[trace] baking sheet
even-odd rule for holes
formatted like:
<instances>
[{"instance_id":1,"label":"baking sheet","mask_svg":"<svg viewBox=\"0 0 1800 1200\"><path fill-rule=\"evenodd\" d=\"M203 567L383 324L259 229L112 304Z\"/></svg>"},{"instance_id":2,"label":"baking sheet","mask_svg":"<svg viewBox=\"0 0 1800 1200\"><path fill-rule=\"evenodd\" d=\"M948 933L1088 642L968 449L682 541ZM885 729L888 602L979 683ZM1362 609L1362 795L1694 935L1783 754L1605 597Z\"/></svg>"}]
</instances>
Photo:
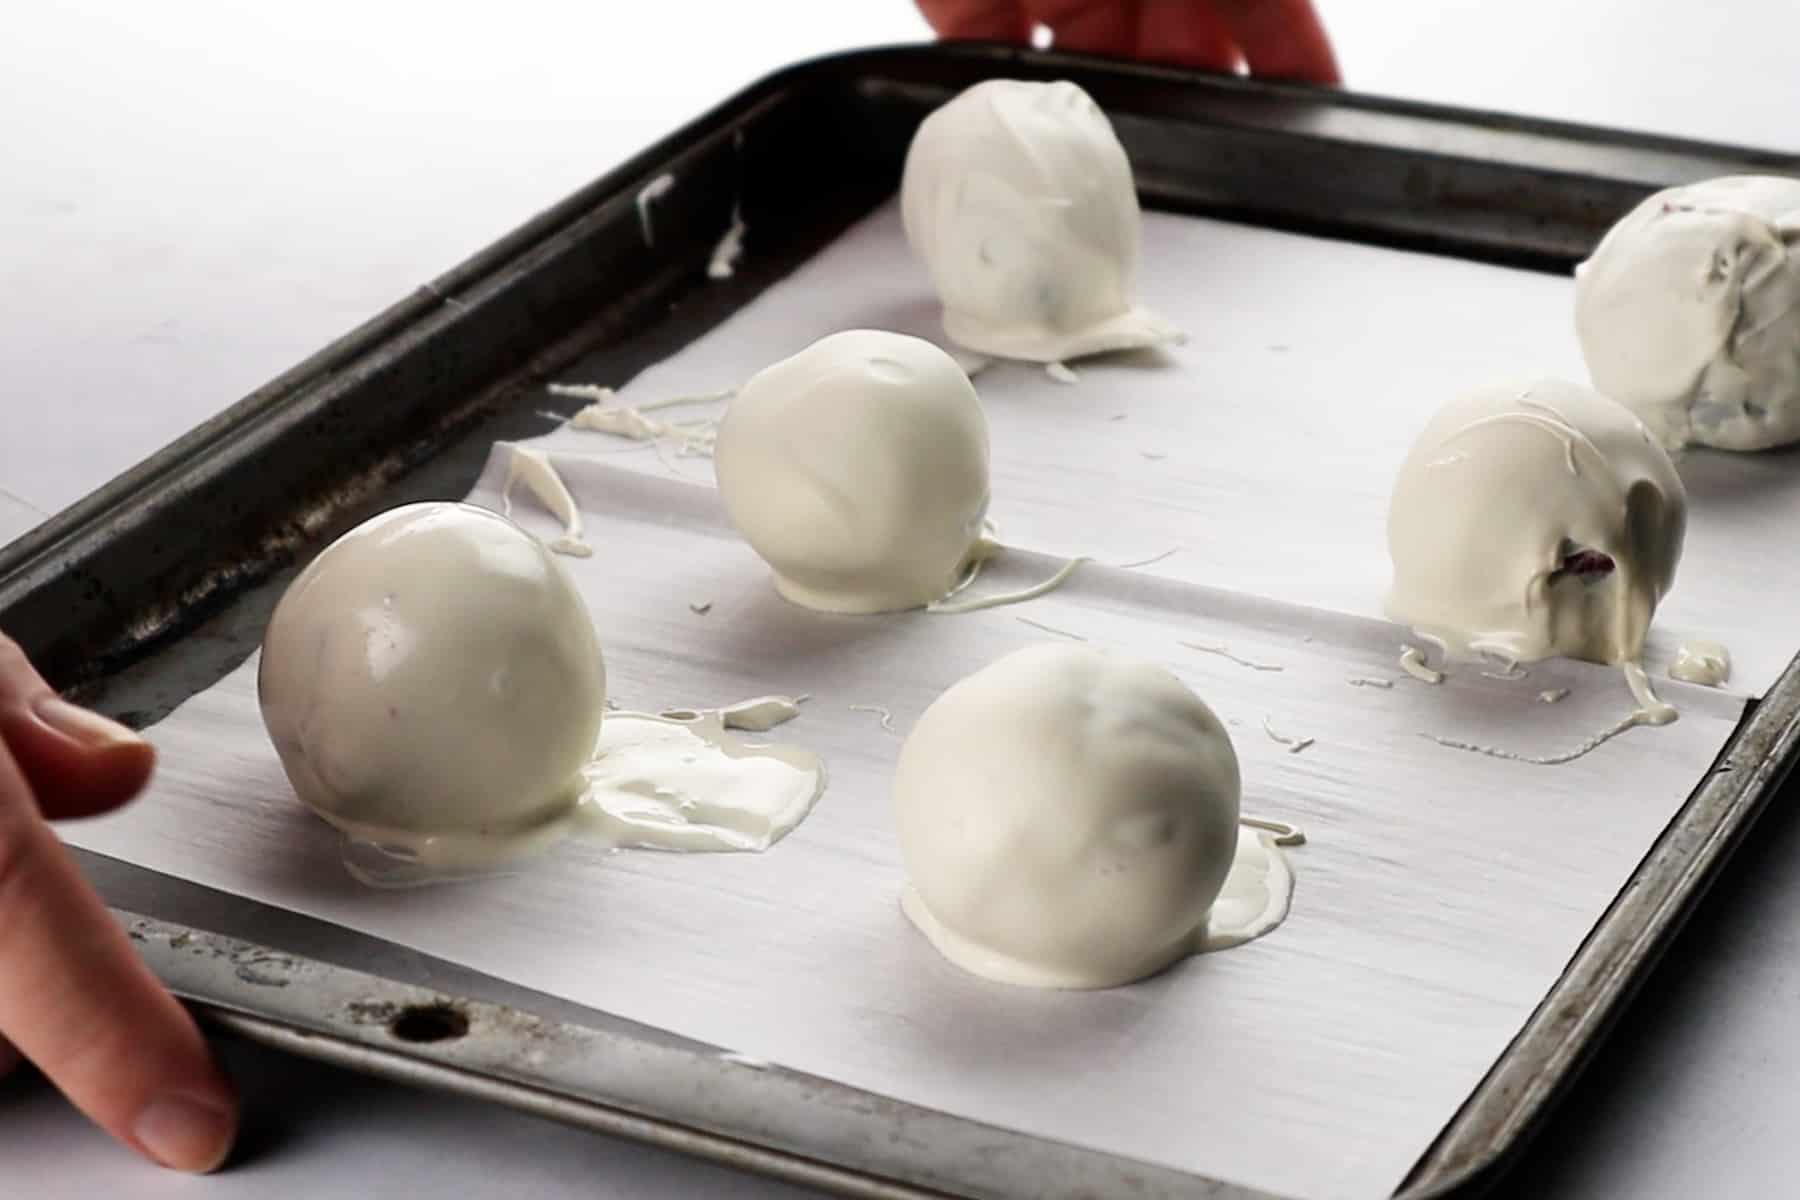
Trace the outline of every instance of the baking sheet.
<instances>
[{"instance_id":1,"label":"baking sheet","mask_svg":"<svg viewBox=\"0 0 1800 1200\"><path fill-rule=\"evenodd\" d=\"M546 438L583 505L597 557L571 564L600 628L615 697L627 706L708 705L782 689L815 697L783 735L826 754L833 783L813 818L767 856L609 855L572 843L528 875L464 887L400 894L363 891L339 869L330 832L294 805L258 723L251 663L153 729L165 765L149 799L121 815L66 828L71 843L349 926L522 984L752 1056L979 1120L1297 1196L1372 1197L1390 1193L1516 1032L1735 726L1743 696L1664 682L1684 719L1667 729L1635 730L1571 765L1546 769L1444 749L1424 734L1549 754L1615 723L1631 703L1615 670L1556 662L1509 683L1468 672L1430 689L1394 668L1401 631L1376 619L1383 579L1382 518L1390 472L1431 407L1468 381L1527 373L1580 374L1567 322L1568 282L1557 278L1154 214L1147 219L1145 296L1195 334L1169 359L1086 363L1072 388L1024 366L995 365L977 378L994 432L996 517L1013 545L1125 561L1178 551L1137 571L1085 568L1066 591L1026 607L953 617L829 618L787 607L719 517L707 462L566 429ZM1012 991L965 977L937 958L897 912L900 872L885 795L898 740L853 704L885 706L903 731L942 687L1015 647L1059 635L1039 625L1167 661L1226 717L1245 763L1247 810L1306 826L1293 918L1270 939L1114 992L1059 996ZM765 362L834 329L862 324L930 331L934 317L889 207L684 352L635 379L624 399L651 400L733 386ZM1693 457L1696 504L1684 574L1659 626L1653 664L1689 629L1724 636L1739 659L1738 685L1763 686L1781 661L1774 610L1716 575L1792 510L1779 456L1728 461ZM1021 552L984 586L1041 579L1052 563ZM1281 671L1254 671L1178 643L1216 643ZM1293 755L1266 735L1263 723L1316 744ZM1759 595L1780 595L1779 564L1769 564ZM475 498L494 506L495 464ZM1553 706L1535 696L1561 686L1572 694ZM520 515L551 531L522 497Z\"/></svg>"},{"instance_id":2,"label":"baking sheet","mask_svg":"<svg viewBox=\"0 0 1800 1200\"><path fill-rule=\"evenodd\" d=\"M821 617L780 602L755 559L726 530L711 490L591 461L560 463L589 518L596 558L570 562L604 639L614 697L627 706L720 704L770 689L812 693L803 716L781 734L826 754L833 782L812 819L762 856L607 855L578 842L514 879L407 893L374 893L352 883L337 864L334 835L294 804L256 716L253 662L152 730L165 763L150 798L121 815L66 828L72 843L359 929L533 987L753 1056L976 1119L1298 1196L1373 1197L1389 1193L1512 1036L1733 727L1740 706L1732 696L1679 685L1668 690L1685 717L1665 730L1636 730L1566 768L1536 768L1443 749L1419 736L1430 731L1542 753L1616 721L1626 703L1611 670L1562 662L1513 683L1466 675L1437 690L1401 677L1392 690L1350 686L1351 677L1391 677L1396 630L1382 624L1103 567L1081 572L1067 591L1025 608L957 616ZM1227 720L1244 761L1247 810L1303 824L1312 842L1293 854L1300 887L1289 923L1253 947L1201 959L1137 987L1085 994L1026 993L973 980L940 961L897 911L901 877L885 793L899 741L853 705L884 705L904 730L941 688L1007 651L1051 636L1019 617L1171 663ZM1215 641L1282 671L1255 671L1177 644ZM996 588L1042 576L1047 563L1023 554L989 580ZM1294 755L1262 732L1265 718L1280 732L1318 739ZM1549 685L1573 689L1558 706L1534 700Z\"/></svg>"},{"instance_id":3,"label":"baking sheet","mask_svg":"<svg viewBox=\"0 0 1800 1200\"><path fill-rule=\"evenodd\" d=\"M1387 580L1385 517L1391 479L1414 438L1436 407L1475 385L1515 378L1587 378L1573 331L1573 280L1546 274L1152 212L1145 219L1141 298L1189 332L1190 343L1169 353L1078 363L1079 384L1055 386L1034 366L998 363L975 378L992 429L995 516L1006 540L1053 553L1090 553L1124 562L1179 545L1181 552L1150 568L1159 575L1359 615L1380 616ZM1796 649L1789 597L1800 594L1800 556L1783 553L1800 521L1800 463L1792 452L1745 456L1695 451L1678 463L1692 501L1685 554L1675 588L1658 612L1645 663L1659 675L1686 637L1725 641L1734 655L1733 689L1760 696L1788 663ZM764 364L844 327L893 328L941 339L928 281L906 247L896 207L890 203L713 332L630 382L620 397L628 403L731 389ZM654 473L672 469L645 451L617 460ZM569 430L550 444L592 451L594 436ZM673 462L696 480L711 480L705 462Z\"/></svg>"}]
</instances>

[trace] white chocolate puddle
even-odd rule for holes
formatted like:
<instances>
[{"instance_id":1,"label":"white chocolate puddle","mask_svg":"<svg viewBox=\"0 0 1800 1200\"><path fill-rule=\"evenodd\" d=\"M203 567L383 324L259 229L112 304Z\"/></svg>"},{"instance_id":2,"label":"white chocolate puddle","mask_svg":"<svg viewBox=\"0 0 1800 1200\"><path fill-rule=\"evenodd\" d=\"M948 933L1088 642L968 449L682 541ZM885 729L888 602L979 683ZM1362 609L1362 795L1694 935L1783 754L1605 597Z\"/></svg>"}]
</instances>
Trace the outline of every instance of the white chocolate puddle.
<instances>
[{"instance_id":1,"label":"white chocolate puddle","mask_svg":"<svg viewBox=\"0 0 1800 1200\"><path fill-rule=\"evenodd\" d=\"M607 715L594 758L581 772L586 785L576 817L584 829L619 847L695 852L766 851L802 821L824 791L824 763L815 755L795 747L749 742L728 736L721 712L700 713L691 721L624 712Z\"/></svg>"},{"instance_id":2,"label":"white chocolate puddle","mask_svg":"<svg viewBox=\"0 0 1800 1200\"><path fill-rule=\"evenodd\" d=\"M1731 669L1731 657L1728 648L1716 641L1697 639L1680 645L1677 655L1668 672L1671 678L1711 687L1720 687L1729 680Z\"/></svg>"},{"instance_id":3,"label":"white chocolate puddle","mask_svg":"<svg viewBox=\"0 0 1800 1200\"><path fill-rule=\"evenodd\" d=\"M544 824L514 832L500 829L396 838L391 833L340 819L332 820L344 833L343 862L353 876L372 887L397 888L481 878L507 872L570 836L595 838L614 848L691 852L763 852L780 841L809 814L827 785L822 759L802 748L734 737L730 731L766 732L799 716L801 699L768 695L717 709L675 709L656 715L620 710L607 712L591 759L580 768L578 793L563 814Z\"/></svg>"},{"instance_id":4,"label":"white chocolate puddle","mask_svg":"<svg viewBox=\"0 0 1800 1200\"><path fill-rule=\"evenodd\" d=\"M1285 836L1293 839L1289 844L1303 844L1305 839L1296 829L1292 835L1260 832L1245 820L1239 831L1237 848L1230 870L1201 930L1196 931L1194 953L1208 953L1235 948L1266 934L1281 924L1288 914L1294 889L1294 877L1286 855L1281 848Z\"/></svg>"},{"instance_id":5,"label":"white chocolate puddle","mask_svg":"<svg viewBox=\"0 0 1800 1200\"><path fill-rule=\"evenodd\" d=\"M1202 924L1167 953L1166 961L1143 973L1150 976L1183 958L1237 948L1276 929L1289 915L1296 881L1282 845L1303 845L1306 837L1293 826L1267 822L1277 833L1261 832L1259 822L1241 821L1230 869ZM1079 989L1116 984L1096 984L1005 955L960 934L938 920L909 883L902 893L901 906L905 915L946 959L972 974L1001 983L1034 988Z\"/></svg>"},{"instance_id":6,"label":"white chocolate puddle","mask_svg":"<svg viewBox=\"0 0 1800 1200\"><path fill-rule=\"evenodd\" d=\"M425 503L379 513L332 543L296 577L277 605L264 637L257 692L265 726L298 799L341 833L343 861L353 876L374 886L399 887L493 875L579 831L620 846L696 851L761 851L776 843L809 813L826 783L820 758L800 748L744 740L728 730L762 734L799 716L802 697L760 696L717 709L674 711L661 716L616 711L607 697L604 660L589 614L551 547L499 514L466 504ZM552 512L566 512L564 541L578 541L582 530L572 500L542 453L513 448L507 486L524 480Z\"/></svg>"}]
</instances>

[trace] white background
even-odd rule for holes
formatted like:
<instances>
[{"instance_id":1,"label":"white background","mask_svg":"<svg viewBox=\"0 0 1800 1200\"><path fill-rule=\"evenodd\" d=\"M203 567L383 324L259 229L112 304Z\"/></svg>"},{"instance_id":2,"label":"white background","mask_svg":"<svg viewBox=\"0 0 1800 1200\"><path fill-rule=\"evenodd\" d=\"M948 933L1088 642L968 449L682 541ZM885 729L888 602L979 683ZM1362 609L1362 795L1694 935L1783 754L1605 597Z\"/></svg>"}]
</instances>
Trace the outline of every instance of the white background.
<instances>
[{"instance_id":1,"label":"white background","mask_svg":"<svg viewBox=\"0 0 1800 1200\"><path fill-rule=\"evenodd\" d=\"M822 0L712 6L693 1L469 4L328 0L281 8L188 0L131 6L93 1L36 5L9 16L0 62L0 539L65 505L507 229L767 70L821 51L924 36L906 0ZM1800 896L1800 824L1772 813L1525 1170L1535 1189L1560 1195L1753 1194L1786 1174L1799 1052L1786 1017L1800 982L1800 931L1787 916ZM1800 9L1782 0L1697 5L1669 0L1399 4L1321 0L1351 86L1364 90L1798 150L1792 48L1800 44ZM511 1115L381 1087L256 1052L232 1054L250 1096L257 1154L232 1174L199 1183L145 1169L85 1130L48 1091L26 1082L0 1088L0 1166L45 1196L207 1194L233 1197L506 1193L549 1196L781 1195L780 1189Z\"/></svg>"}]
</instances>

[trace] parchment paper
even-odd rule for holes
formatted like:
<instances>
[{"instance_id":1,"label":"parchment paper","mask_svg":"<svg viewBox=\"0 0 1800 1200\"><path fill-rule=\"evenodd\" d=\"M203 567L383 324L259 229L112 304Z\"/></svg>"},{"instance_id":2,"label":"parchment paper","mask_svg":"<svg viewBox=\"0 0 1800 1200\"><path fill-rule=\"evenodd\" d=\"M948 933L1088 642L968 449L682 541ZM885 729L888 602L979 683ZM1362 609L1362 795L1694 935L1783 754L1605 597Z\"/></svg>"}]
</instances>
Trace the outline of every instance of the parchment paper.
<instances>
[{"instance_id":1,"label":"parchment paper","mask_svg":"<svg viewBox=\"0 0 1800 1200\"><path fill-rule=\"evenodd\" d=\"M361 889L338 866L334 836L294 802L259 724L251 663L153 729L164 763L151 795L122 815L66 827L71 843L353 927L536 988L750 1055L984 1121L1303 1197L1376 1197L1390 1193L1525 1020L1730 733L1743 697L1664 681L1683 718L1665 729L1636 729L1566 767L1538 767L1445 749L1424 733L1546 755L1613 724L1631 704L1615 669L1557 661L1510 682L1464 670L1434 689L1394 668L1402 631L1373 618L1382 575L1379 509L1410 428L1464 377L1556 368L1559 342L1538 343L1567 313L1563 281L1208 224L1151 220L1152 300L1188 322L1198 336L1173 369L1118 363L1086 366L1072 388L1028 368L996 367L978 379L995 430L996 516L1013 544L1129 561L1179 545L1176 556L1139 570L1085 567L1066 590L1024 607L957 616L826 617L787 606L725 524L710 486L708 464L564 430L546 440L586 514L595 558L570 561L605 645L613 697L628 707L716 705L771 691L812 694L801 718L774 735L824 753L832 782L812 818L766 855L609 854L577 841L511 879L397 894ZM1292 918L1268 938L1121 990L1064 994L1018 991L972 979L940 959L897 911L902 878L886 795L899 740L853 704L885 706L902 732L947 685L1016 647L1069 635L1165 661L1220 711L1243 759L1246 811L1302 824L1311 843L1291 853L1298 883ZM633 384L630 399L708 390L835 327L872 322L921 296L885 274L897 227L884 212L696 346ZM1052 560L1010 553L982 586L1015 586L1044 577ZM1766 515L1746 505L1738 523L1697 514L1691 544ZM473 499L493 507L508 448L500 447ZM1757 643L1748 624L1720 628L1743 662ZM518 495L519 517L547 536L554 525ZM1222 645L1265 671L1180 645ZM1317 739L1295 755L1265 733ZM1765 666L1776 659L1771 599ZM1400 355L1409 338L1441 353Z\"/></svg>"},{"instance_id":2,"label":"parchment paper","mask_svg":"<svg viewBox=\"0 0 1800 1200\"><path fill-rule=\"evenodd\" d=\"M1572 279L1152 212L1145 219L1141 298L1190 333L1189 343L1166 354L1078 362L1079 384L1058 386L1033 366L997 363L975 377L993 431L994 515L1007 539L1051 553L1093 553L1124 562L1179 545L1185 551L1150 569L1162 576L1379 618L1388 578L1384 519L1393 476L1412 441L1437 407L1482 382L1553 376L1588 382L1574 332ZM1685 554L1675 588L1658 612L1646 664L1659 675L1685 637L1723 640L1734 654L1733 688L1760 696L1796 651L1791 598L1800 594L1800 555L1791 550L1800 521L1800 453L1739 455L1693 450L1678 461L1692 504ZM630 382L621 398L635 403L733 388L762 366L840 328L892 328L942 340L928 281L907 248L895 207L888 205L711 334ZM668 469L647 452L613 460L652 472ZM552 444L593 451L593 436L569 430ZM698 482L712 479L705 462L675 462Z\"/></svg>"}]
</instances>

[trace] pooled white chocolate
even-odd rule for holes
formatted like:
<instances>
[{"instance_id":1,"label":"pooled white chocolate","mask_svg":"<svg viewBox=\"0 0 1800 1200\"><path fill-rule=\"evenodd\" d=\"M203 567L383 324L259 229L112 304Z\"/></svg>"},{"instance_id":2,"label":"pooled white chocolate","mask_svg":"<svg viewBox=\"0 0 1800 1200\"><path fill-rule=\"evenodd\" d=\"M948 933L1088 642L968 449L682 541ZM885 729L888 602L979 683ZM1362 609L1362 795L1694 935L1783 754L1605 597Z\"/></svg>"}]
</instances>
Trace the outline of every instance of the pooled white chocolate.
<instances>
[{"instance_id":1,"label":"pooled white chocolate","mask_svg":"<svg viewBox=\"0 0 1800 1200\"><path fill-rule=\"evenodd\" d=\"M295 792L309 808L353 838L397 860L450 874L505 860L551 841L583 793L582 773L600 732L606 697L604 664L589 616L566 570L538 540L498 514L466 504L423 503L379 513L330 545L295 579L275 609L264 639L257 684L264 723Z\"/></svg>"},{"instance_id":2,"label":"pooled white chocolate","mask_svg":"<svg viewBox=\"0 0 1800 1200\"><path fill-rule=\"evenodd\" d=\"M1697 639L1680 645L1677 655L1668 672L1671 678L1712 687L1720 687L1729 680L1731 669L1731 657L1727 647L1716 641Z\"/></svg>"},{"instance_id":3,"label":"pooled white chocolate","mask_svg":"<svg viewBox=\"0 0 1800 1200\"><path fill-rule=\"evenodd\" d=\"M581 806L585 825L617 846L678 851L766 851L808 816L825 785L824 767L816 755L793 747L746 742L727 735L731 709L660 718L631 712L608 715L593 759L583 770L586 787ZM776 697L743 705L748 729L766 730L788 715Z\"/></svg>"},{"instance_id":4,"label":"pooled white chocolate","mask_svg":"<svg viewBox=\"0 0 1800 1200\"><path fill-rule=\"evenodd\" d=\"M953 342L986 355L1051 363L1086 355L1180 340L1180 331L1134 302L1141 219L1130 163L1109 121L1089 96L1074 84L992 80L974 85L928 116L917 131L906 158L901 194L902 217L909 241L930 275L943 307L944 328Z\"/></svg>"},{"instance_id":5,"label":"pooled white chocolate","mask_svg":"<svg viewBox=\"0 0 1800 1200\"><path fill-rule=\"evenodd\" d=\"M921 607L944 598L962 581L983 549L983 526L989 499L988 437L985 419L970 381L947 353L926 341L890 332L852 331L832 335L758 373L735 394L719 427L714 452L718 486L732 524L771 568L781 594L803 607L833 612L870 613Z\"/></svg>"},{"instance_id":6,"label":"pooled white chocolate","mask_svg":"<svg viewBox=\"0 0 1800 1200\"><path fill-rule=\"evenodd\" d=\"M1800 441L1800 180L1765 176L1729 176L1658 192L1614 225L1576 276L1576 323L1590 375L1600 391L1636 411L1665 446L1705 445L1732 450L1756 450Z\"/></svg>"},{"instance_id":7,"label":"pooled white chocolate","mask_svg":"<svg viewBox=\"0 0 1800 1200\"><path fill-rule=\"evenodd\" d=\"M1057 643L1015 652L949 688L923 714L902 748L894 784L901 847L909 877L903 909L946 958L972 973L1006 983L1050 988L1098 988L1130 983L1193 953L1239 944L1275 927L1286 915L1293 880L1274 836L1239 824L1240 778L1236 754L1222 723L1194 693L1164 669L1077 644Z\"/></svg>"},{"instance_id":8,"label":"pooled white chocolate","mask_svg":"<svg viewBox=\"0 0 1800 1200\"><path fill-rule=\"evenodd\" d=\"M1392 495L1387 528L1393 580L1388 614L1442 647L1451 660L1479 659L1509 665L1561 655L1605 663L1636 663L1656 605L1673 584L1686 524L1686 492L1667 455L1630 411L1587 388L1556 381L1483 388L1443 407L1428 424L1401 467Z\"/></svg>"}]
</instances>

